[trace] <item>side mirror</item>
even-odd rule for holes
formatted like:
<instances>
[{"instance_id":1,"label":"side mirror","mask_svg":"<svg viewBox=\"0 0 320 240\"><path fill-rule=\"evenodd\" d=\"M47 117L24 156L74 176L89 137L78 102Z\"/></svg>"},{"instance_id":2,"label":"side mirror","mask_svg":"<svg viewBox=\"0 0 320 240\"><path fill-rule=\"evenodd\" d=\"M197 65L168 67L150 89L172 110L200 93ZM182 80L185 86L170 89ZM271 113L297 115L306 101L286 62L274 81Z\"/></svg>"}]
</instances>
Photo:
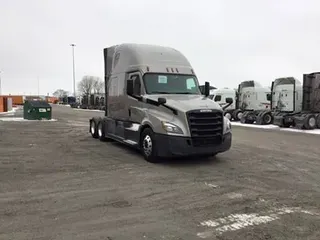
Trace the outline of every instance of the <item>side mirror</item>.
<instances>
[{"instance_id":1,"label":"side mirror","mask_svg":"<svg viewBox=\"0 0 320 240\"><path fill-rule=\"evenodd\" d=\"M209 96L210 92L210 83L209 82L205 82L204 90L204 94L206 97Z\"/></svg>"},{"instance_id":2,"label":"side mirror","mask_svg":"<svg viewBox=\"0 0 320 240\"><path fill-rule=\"evenodd\" d=\"M165 104L166 102L166 98L160 98L162 97L158 98L158 102L161 106L161 104Z\"/></svg>"},{"instance_id":3,"label":"side mirror","mask_svg":"<svg viewBox=\"0 0 320 240\"><path fill-rule=\"evenodd\" d=\"M233 99L231 98L226 98L226 103L231 104L233 103Z\"/></svg>"},{"instance_id":4,"label":"side mirror","mask_svg":"<svg viewBox=\"0 0 320 240\"><path fill-rule=\"evenodd\" d=\"M127 95L133 95L134 91L134 83L132 79L128 79L127 82Z\"/></svg>"},{"instance_id":5,"label":"side mirror","mask_svg":"<svg viewBox=\"0 0 320 240\"><path fill-rule=\"evenodd\" d=\"M267 94L267 100L270 101L272 100L272 95L271 94Z\"/></svg>"}]
</instances>

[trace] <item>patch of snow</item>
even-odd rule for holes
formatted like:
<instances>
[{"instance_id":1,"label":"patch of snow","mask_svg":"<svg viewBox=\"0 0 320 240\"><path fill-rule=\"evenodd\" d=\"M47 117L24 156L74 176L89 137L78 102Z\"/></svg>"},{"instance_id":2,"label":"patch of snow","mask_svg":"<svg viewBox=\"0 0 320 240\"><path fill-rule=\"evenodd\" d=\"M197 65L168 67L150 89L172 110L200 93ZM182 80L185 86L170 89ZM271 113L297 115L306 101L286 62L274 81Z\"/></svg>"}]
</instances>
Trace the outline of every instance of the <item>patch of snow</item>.
<instances>
[{"instance_id":1,"label":"patch of snow","mask_svg":"<svg viewBox=\"0 0 320 240\"><path fill-rule=\"evenodd\" d=\"M78 111L82 111L97 112L105 112L103 110L93 109L84 109L78 108L74 108L72 109Z\"/></svg>"},{"instance_id":2,"label":"patch of snow","mask_svg":"<svg viewBox=\"0 0 320 240\"><path fill-rule=\"evenodd\" d=\"M234 126L248 127L253 128L268 129L275 129L279 128L278 126L274 125L264 125L248 124L244 124L240 122L231 122L231 125Z\"/></svg>"},{"instance_id":3,"label":"patch of snow","mask_svg":"<svg viewBox=\"0 0 320 240\"><path fill-rule=\"evenodd\" d=\"M58 104L60 103L56 104L52 104L51 102L51 105L57 105L62 106L71 107L71 105L69 104Z\"/></svg>"},{"instance_id":4,"label":"patch of snow","mask_svg":"<svg viewBox=\"0 0 320 240\"><path fill-rule=\"evenodd\" d=\"M12 115L16 112L17 108L12 108L12 110L5 112L0 112L0 115L10 115L11 114Z\"/></svg>"},{"instance_id":5,"label":"patch of snow","mask_svg":"<svg viewBox=\"0 0 320 240\"><path fill-rule=\"evenodd\" d=\"M205 185L212 188L217 188L220 186L213 184L212 184L205 182Z\"/></svg>"},{"instance_id":6,"label":"patch of snow","mask_svg":"<svg viewBox=\"0 0 320 240\"><path fill-rule=\"evenodd\" d=\"M27 121L31 122L35 121L48 122L52 122L57 121L57 119L45 120L47 119L41 120L28 120L21 117L2 117L4 118L0 118L0 121L13 122L27 122Z\"/></svg>"},{"instance_id":7,"label":"patch of snow","mask_svg":"<svg viewBox=\"0 0 320 240\"><path fill-rule=\"evenodd\" d=\"M256 213L246 214L232 214L226 217L217 219L204 221L199 224L202 226L209 227L214 229L207 231L198 233L197 236L201 238L210 238L217 234L221 234L225 232L234 231L246 228L246 227L255 226L267 223L279 219L281 215L296 213L302 213L319 217L319 214L315 213L315 212L303 210L299 208L281 208L277 209L261 214Z\"/></svg>"},{"instance_id":8,"label":"patch of snow","mask_svg":"<svg viewBox=\"0 0 320 240\"><path fill-rule=\"evenodd\" d=\"M307 130L303 130L291 128L281 128L278 126L270 124L271 125L263 125L249 124L245 124L238 122L231 122L231 125L234 126L246 127L251 128L268 129L272 129L281 131L294 132L310 134L313 134L320 135L320 129Z\"/></svg>"},{"instance_id":9,"label":"patch of snow","mask_svg":"<svg viewBox=\"0 0 320 240\"><path fill-rule=\"evenodd\" d=\"M227 194L227 197L231 199L236 199L241 198L244 196L240 193L231 193Z\"/></svg>"},{"instance_id":10,"label":"patch of snow","mask_svg":"<svg viewBox=\"0 0 320 240\"><path fill-rule=\"evenodd\" d=\"M312 134L320 135L320 129L307 130L303 130L291 128L280 128L280 131L295 132L303 133Z\"/></svg>"}]
</instances>

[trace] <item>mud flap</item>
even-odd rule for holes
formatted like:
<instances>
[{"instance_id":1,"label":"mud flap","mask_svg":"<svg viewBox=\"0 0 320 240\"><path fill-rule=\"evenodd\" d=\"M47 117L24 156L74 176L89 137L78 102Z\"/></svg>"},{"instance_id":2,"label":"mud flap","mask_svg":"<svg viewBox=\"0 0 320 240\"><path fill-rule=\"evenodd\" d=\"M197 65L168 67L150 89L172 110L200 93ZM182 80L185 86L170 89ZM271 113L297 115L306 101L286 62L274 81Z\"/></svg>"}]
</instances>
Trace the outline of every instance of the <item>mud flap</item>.
<instances>
[{"instance_id":1,"label":"mud flap","mask_svg":"<svg viewBox=\"0 0 320 240\"><path fill-rule=\"evenodd\" d=\"M253 124L256 119L256 116L254 112L252 111L253 112L249 111L245 111L247 112L244 112L240 120L241 123L246 124Z\"/></svg>"}]
</instances>

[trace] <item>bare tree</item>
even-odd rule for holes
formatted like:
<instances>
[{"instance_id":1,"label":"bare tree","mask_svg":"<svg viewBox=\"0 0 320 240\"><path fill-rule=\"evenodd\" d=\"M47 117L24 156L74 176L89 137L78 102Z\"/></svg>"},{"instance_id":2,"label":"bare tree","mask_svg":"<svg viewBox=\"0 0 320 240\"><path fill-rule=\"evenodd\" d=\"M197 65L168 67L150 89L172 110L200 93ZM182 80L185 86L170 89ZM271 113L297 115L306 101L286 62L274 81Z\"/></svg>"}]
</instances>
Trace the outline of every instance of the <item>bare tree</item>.
<instances>
[{"instance_id":1,"label":"bare tree","mask_svg":"<svg viewBox=\"0 0 320 240\"><path fill-rule=\"evenodd\" d=\"M69 95L69 92L62 89L57 89L53 94L53 96L60 98L65 97Z\"/></svg>"},{"instance_id":2,"label":"bare tree","mask_svg":"<svg viewBox=\"0 0 320 240\"><path fill-rule=\"evenodd\" d=\"M86 95L86 96L91 94L92 93L95 81L95 77L91 76L84 76L80 82L78 84L78 91L79 91L81 95Z\"/></svg>"},{"instance_id":3,"label":"bare tree","mask_svg":"<svg viewBox=\"0 0 320 240\"><path fill-rule=\"evenodd\" d=\"M94 93L100 94L100 93L104 92L104 82L100 79L102 78L96 77L95 78L93 86L93 89Z\"/></svg>"}]
</instances>

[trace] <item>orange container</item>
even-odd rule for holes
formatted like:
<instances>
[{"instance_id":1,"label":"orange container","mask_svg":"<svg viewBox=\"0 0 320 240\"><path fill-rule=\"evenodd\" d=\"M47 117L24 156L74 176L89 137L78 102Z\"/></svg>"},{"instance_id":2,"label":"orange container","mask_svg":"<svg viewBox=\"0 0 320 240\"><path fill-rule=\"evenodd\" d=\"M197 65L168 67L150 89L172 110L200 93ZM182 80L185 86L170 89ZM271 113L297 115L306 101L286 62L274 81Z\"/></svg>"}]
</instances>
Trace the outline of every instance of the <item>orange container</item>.
<instances>
[{"instance_id":1,"label":"orange container","mask_svg":"<svg viewBox=\"0 0 320 240\"><path fill-rule=\"evenodd\" d=\"M0 97L0 112L7 112L7 97L1 96Z\"/></svg>"},{"instance_id":2,"label":"orange container","mask_svg":"<svg viewBox=\"0 0 320 240\"><path fill-rule=\"evenodd\" d=\"M58 102L58 98L57 97L53 97L47 96L46 99L47 102L50 103L54 103L54 104Z\"/></svg>"},{"instance_id":3,"label":"orange container","mask_svg":"<svg viewBox=\"0 0 320 240\"><path fill-rule=\"evenodd\" d=\"M20 95L2 95L2 97L11 98L12 100L12 105L23 105L24 103L24 96Z\"/></svg>"}]
</instances>

